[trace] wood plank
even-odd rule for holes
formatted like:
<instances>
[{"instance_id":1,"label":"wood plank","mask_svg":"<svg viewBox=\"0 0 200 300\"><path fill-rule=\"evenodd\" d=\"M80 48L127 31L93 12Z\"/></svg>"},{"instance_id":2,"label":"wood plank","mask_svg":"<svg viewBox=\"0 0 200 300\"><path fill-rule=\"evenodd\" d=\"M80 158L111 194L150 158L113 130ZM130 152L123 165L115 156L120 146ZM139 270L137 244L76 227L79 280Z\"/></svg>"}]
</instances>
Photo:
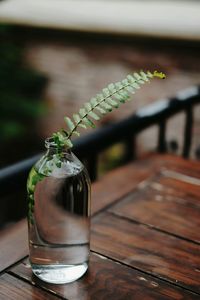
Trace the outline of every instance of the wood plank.
<instances>
[{"instance_id":1,"label":"wood plank","mask_svg":"<svg viewBox=\"0 0 200 300\"><path fill-rule=\"evenodd\" d=\"M153 169L151 170L155 172L154 173L160 172L161 170L165 170L166 167L169 170L173 171L193 177L198 178L200 178L200 173L199 171L200 167L200 163L199 161L187 160L179 156L168 154L149 153L147 154L136 161L136 164L148 168Z\"/></svg>"},{"instance_id":2,"label":"wood plank","mask_svg":"<svg viewBox=\"0 0 200 300\"><path fill-rule=\"evenodd\" d=\"M31 300L52 300L59 299L58 297L47 292L37 287L35 287L19 279L7 274L3 274L0 278L0 299L3 300L18 300L22 299Z\"/></svg>"},{"instance_id":3,"label":"wood plank","mask_svg":"<svg viewBox=\"0 0 200 300\"><path fill-rule=\"evenodd\" d=\"M22 220L9 228L4 230L0 233L0 250L1 248L0 255L0 271L1 271L8 267L19 260L23 259L28 253L27 227L26 220Z\"/></svg>"},{"instance_id":4,"label":"wood plank","mask_svg":"<svg viewBox=\"0 0 200 300\"><path fill-rule=\"evenodd\" d=\"M92 214L96 213L102 209L108 206L126 194L135 187L137 186L137 184L147 178L151 172L144 166L140 167L139 163L134 166L134 164L130 164L122 167L120 173L118 170L114 170L92 185ZM21 221L0 232L0 272L17 261L25 257L28 253L28 238L27 234L28 232L27 223L25 219ZM137 172L137 176L135 176L135 172L133 172L133 167ZM129 180L125 179L125 174L127 174Z\"/></svg>"},{"instance_id":5,"label":"wood plank","mask_svg":"<svg viewBox=\"0 0 200 300\"><path fill-rule=\"evenodd\" d=\"M120 171L114 170L100 180L96 182L92 185L92 214L96 213L101 210L108 206L120 198L125 195L131 190L137 187L137 184L145 179L149 176L150 172L145 168L139 166L139 165L135 167L137 171L137 177L132 171L133 167L131 163L131 165L127 165L121 168ZM28 239L27 232L28 232L26 219L25 219L11 226L7 229L0 232L0 272L14 263L28 255ZM126 173L129 177L125 185L121 180L121 176L125 176ZM116 183L113 186L113 180ZM15 251L13 251L13 247L15 247Z\"/></svg>"},{"instance_id":6,"label":"wood plank","mask_svg":"<svg viewBox=\"0 0 200 300\"><path fill-rule=\"evenodd\" d=\"M200 231L196 229L200 227L200 186L185 182L161 175L156 177L154 180L148 182L148 184L140 187L137 192L131 193L116 205L111 207L109 211L114 213L119 216L128 218L131 220L147 224L168 232L193 241L200 244Z\"/></svg>"},{"instance_id":7,"label":"wood plank","mask_svg":"<svg viewBox=\"0 0 200 300\"><path fill-rule=\"evenodd\" d=\"M179 240L164 234L137 224L108 215L106 217L110 223L104 227L105 217L101 225L101 218L95 217L94 224L92 228L93 232L92 237L92 248L116 259L121 260L127 264L141 268L141 270L166 279L180 285L199 292L197 285L200 280L199 276L200 272L199 267L199 250L198 245L193 245L187 242ZM98 212L114 203L132 191L135 191L139 183L141 183L140 187L151 182L153 177L159 174L160 168L170 164L176 166L176 160L157 156L152 159L147 158L146 160L130 164L112 172L112 177L109 173L101 180L94 184L93 193L94 204L92 211L94 213ZM4 264L3 269L27 255L28 251L27 242L27 232L26 221L24 220L12 230L7 230L1 235L0 242L1 249L6 249L0 252L0 265ZM187 171L188 169L183 159L177 164ZM178 297L174 290L170 292L176 300L182 297L178 293ZM174 191L174 187L167 182L169 188ZM66 293L72 293L64 288L63 296ZM139 296L141 289L135 288ZM117 220L117 227L114 221L112 224L112 219ZM118 281L114 281L113 285L118 285ZM158 299L166 299L159 295ZM100 273L100 270L90 274ZM73 293L71 299L76 299ZM145 299L152 299L150 295ZM197 172L197 167L192 170ZM77 290L76 285L72 290ZM126 242L130 239L130 245ZM191 168L193 164L188 164ZM87 287L84 291L88 292ZM124 295L122 291L122 300ZM149 278L146 282L150 282ZM155 295L153 299L157 299ZM114 229L114 234L111 233ZM156 249L161 249L160 252ZM125 222L126 225L121 224Z\"/></svg>"},{"instance_id":8,"label":"wood plank","mask_svg":"<svg viewBox=\"0 0 200 300\"><path fill-rule=\"evenodd\" d=\"M105 213L97 216L93 219L91 246L92 250L115 259L136 268L172 282L178 285L182 286L200 293L200 288L199 284L200 280L200 246L174 237L137 223L117 217L109 213Z\"/></svg>"},{"instance_id":9,"label":"wood plank","mask_svg":"<svg viewBox=\"0 0 200 300\"><path fill-rule=\"evenodd\" d=\"M126 266L120 265L104 257L92 253L90 263L89 272L81 279L73 283L57 286L59 285L52 285L41 282L37 278L32 276L30 268L27 265L27 261L12 268L11 272L22 278L41 286L45 289L49 290L53 289L55 293L69 300L84 300L89 299L93 300L108 299L140 300L161 299L163 300L168 299L199 299L198 295L169 284L151 276L144 274Z\"/></svg>"},{"instance_id":10,"label":"wood plank","mask_svg":"<svg viewBox=\"0 0 200 300\"><path fill-rule=\"evenodd\" d=\"M160 166L160 169L164 169L166 168L169 170L177 172L183 174L193 177L198 178L200 178L200 174L199 170L200 166L200 162L198 161L188 160L181 158L183 157L172 155L167 154L165 155L156 155L155 153L155 155L151 157L150 161L152 163L156 166Z\"/></svg>"},{"instance_id":11,"label":"wood plank","mask_svg":"<svg viewBox=\"0 0 200 300\"><path fill-rule=\"evenodd\" d=\"M183 159L183 158L166 154L166 155L151 154L146 157L138 160L116 169L108 173L98 181L94 182L92 186L92 214L95 214L110 205L117 201L126 195L131 191L137 188L140 183L154 177L155 175L160 173L161 170L169 169L176 172L197 178L200 178L200 163Z\"/></svg>"},{"instance_id":12,"label":"wood plank","mask_svg":"<svg viewBox=\"0 0 200 300\"><path fill-rule=\"evenodd\" d=\"M198 178L187 175L183 175L183 173L168 171L167 169L162 172L162 177L161 175L158 183L159 183L161 188L165 189L164 188L170 192L171 190L172 194L174 189L174 194L176 193L178 197L189 198L191 202L192 203L198 205L196 206L200 205L200 179Z\"/></svg>"},{"instance_id":13,"label":"wood plank","mask_svg":"<svg viewBox=\"0 0 200 300\"><path fill-rule=\"evenodd\" d=\"M114 170L110 172L103 177L98 181L94 182L92 185L92 192L91 197L92 201L91 205L92 215L98 212L117 201L131 191L137 188L138 184L147 179L151 176L152 172L151 168L147 168L147 166L139 161L137 162L133 162L121 167Z\"/></svg>"}]
</instances>

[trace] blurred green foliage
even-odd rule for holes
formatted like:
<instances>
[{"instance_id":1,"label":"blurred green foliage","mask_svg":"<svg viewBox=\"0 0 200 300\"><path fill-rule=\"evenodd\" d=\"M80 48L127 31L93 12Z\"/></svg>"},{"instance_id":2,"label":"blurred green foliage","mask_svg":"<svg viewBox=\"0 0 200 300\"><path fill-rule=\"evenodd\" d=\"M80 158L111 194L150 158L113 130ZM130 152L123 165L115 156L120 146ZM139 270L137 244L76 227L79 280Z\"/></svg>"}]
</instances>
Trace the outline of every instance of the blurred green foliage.
<instances>
[{"instance_id":1,"label":"blurred green foliage","mask_svg":"<svg viewBox=\"0 0 200 300\"><path fill-rule=\"evenodd\" d=\"M6 148L10 146L17 141L22 140L24 145L26 141L30 140L30 135L34 141L34 136L36 133L36 128L35 124L40 116L45 112L45 107L41 99L41 93L46 84L47 80L45 76L25 65L23 57L24 47L24 41L18 40L13 31L13 28L9 26L5 26L1 25L0 28L0 126L1 130L0 134L1 156L2 154L2 148L6 154Z\"/></svg>"},{"instance_id":2,"label":"blurred green foliage","mask_svg":"<svg viewBox=\"0 0 200 300\"><path fill-rule=\"evenodd\" d=\"M99 166L98 172L99 176L102 176L109 171L120 166L124 164L123 156L125 150L124 145L123 143L119 143L110 147L101 153L99 157L99 161L98 168Z\"/></svg>"}]
</instances>

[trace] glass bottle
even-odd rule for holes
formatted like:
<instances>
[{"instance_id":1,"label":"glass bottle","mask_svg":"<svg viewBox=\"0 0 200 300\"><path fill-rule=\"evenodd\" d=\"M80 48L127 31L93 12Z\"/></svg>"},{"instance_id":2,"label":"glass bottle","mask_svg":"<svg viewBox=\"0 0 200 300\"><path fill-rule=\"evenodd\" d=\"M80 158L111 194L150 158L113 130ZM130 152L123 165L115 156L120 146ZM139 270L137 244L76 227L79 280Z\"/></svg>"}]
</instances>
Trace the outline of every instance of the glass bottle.
<instances>
[{"instance_id":1,"label":"glass bottle","mask_svg":"<svg viewBox=\"0 0 200 300\"><path fill-rule=\"evenodd\" d=\"M46 154L34 165L29 174L27 185L28 197L28 221L29 235L30 263L34 274L42 280L51 283L60 284L74 281L81 277L87 270L89 258L89 243L90 221L90 180L87 171L83 165L73 153L65 148L58 150L51 138L45 141L45 145L47 149Z\"/></svg>"}]
</instances>

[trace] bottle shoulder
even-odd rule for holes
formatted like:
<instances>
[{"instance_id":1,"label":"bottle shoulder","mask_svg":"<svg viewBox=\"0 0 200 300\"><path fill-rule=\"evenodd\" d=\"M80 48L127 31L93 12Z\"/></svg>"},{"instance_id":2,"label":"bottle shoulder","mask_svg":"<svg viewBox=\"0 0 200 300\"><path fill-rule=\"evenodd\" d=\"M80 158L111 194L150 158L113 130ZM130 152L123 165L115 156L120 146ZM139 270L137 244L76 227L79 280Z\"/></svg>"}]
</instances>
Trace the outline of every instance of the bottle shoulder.
<instances>
[{"instance_id":1,"label":"bottle shoulder","mask_svg":"<svg viewBox=\"0 0 200 300\"><path fill-rule=\"evenodd\" d=\"M46 153L34 166L37 172L45 176L50 176L60 178L68 177L77 175L79 173L84 170L84 166L80 160L71 152L72 153L56 153L52 154Z\"/></svg>"}]
</instances>

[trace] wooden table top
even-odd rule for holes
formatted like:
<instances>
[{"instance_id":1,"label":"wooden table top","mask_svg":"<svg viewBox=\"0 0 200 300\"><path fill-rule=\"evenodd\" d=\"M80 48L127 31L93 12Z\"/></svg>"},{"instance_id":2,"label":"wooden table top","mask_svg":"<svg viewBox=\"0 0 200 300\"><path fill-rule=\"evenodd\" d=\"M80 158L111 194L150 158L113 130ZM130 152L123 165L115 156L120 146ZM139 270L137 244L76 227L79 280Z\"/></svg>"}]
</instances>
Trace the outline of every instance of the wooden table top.
<instances>
[{"instance_id":1,"label":"wooden table top","mask_svg":"<svg viewBox=\"0 0 200 300\"><path fill-rule=\"evenodd\" d=\"M0 299L59 299L80 300L113 299L117 300L142 299L200 299L200 167L200 163L185 160L178 157L167 155L156 155L131 163L111 172L92 185L92 215L91 238L91 255L89 271L80 279L73 283L62 285L55 285L44 283L32 275L28 260L27 226L24 219L12 227L2 232L0 236Z\"/></svg>"}]
</instances>

